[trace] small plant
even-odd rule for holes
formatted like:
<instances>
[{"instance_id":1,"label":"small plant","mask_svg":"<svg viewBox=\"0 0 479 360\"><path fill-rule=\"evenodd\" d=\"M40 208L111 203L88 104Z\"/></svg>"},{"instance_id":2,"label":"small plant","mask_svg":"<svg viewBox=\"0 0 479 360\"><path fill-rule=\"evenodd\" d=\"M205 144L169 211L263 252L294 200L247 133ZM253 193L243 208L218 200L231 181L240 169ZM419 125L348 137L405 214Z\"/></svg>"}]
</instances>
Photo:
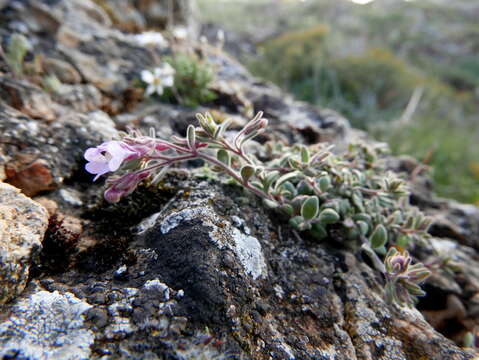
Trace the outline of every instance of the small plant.
<instances>
[{"instance_id":1,"label":"small plant","mask_svg":"<svg viewBox=\"0 0 479 360\"><path fill-rule=\"evenodd\" d=\"M401 305L407 305L415 302L417 296L424 296L425 292L418 286L430 275L430 271L421 263L411 264L412 260L407 251L399 252L395 248L391 248L388 252L385 259L385 266L386 270L385 275L387 280L386 291L386 296L389 301L397 303Z\"/></svg>"},{"instance_id":2,"label":"small plant","mask_svg":"<svg viewBox=\"0 0 479 360\"><path fill-rule=\"evenodd\" d=\"M210 65L196 57L179 54L174 56L166 58L165 61L172 66L175 71L174 78L174 87L166 90L163 97L168 100L176 102L189 107L196 107L200 105L214 100L216 96L214 92L209 89L214 79L214 72Z\"/></svg>"},{"instance_id":3,"label":"small plant","mask_svg":"<svg viewBox=\"0 0 479 360\"><path fill-rule=\"evenodd\" d=\"M214 100L217 96L209 88L214 77L214 73L210 66L196 58L183 55L175 55L177 56L165 58L164 62L158 67L151 71L145 69L141 73L141 79L143 83L147 85L145 92L145 96L149 97L155 94L159 96L165 101L177 103L191 107L196 107L204 103Z\"/></svg>"},{"instance_id":4,"label":"small plant","mask_svg":"<svg viewBox=\"0 0 479 360\"><path fill-rule=\"evenodd\" d=\"M15 33L10 38L6 51L4 55L5 60L10 67L13 73L17 76L22 76L24 69L24 59L27 53L31 49L31 45L25 36Z\"/></svg>"},{"instance_id":5,"label":"small plant","mask_svg":"<svg viewBox=\"0 0 479 360\"><path fill-rule=\"evenodd\" d=\"M321 145L311 149L302 145L286 146L276 143L268 143L265 150L269 155L270 161L261 161L245 150L249 141L264 131L268 122L260 112L233 137L224 135L231 121L226 120L219 125L210 114L197 115L200 127L189 125L186 138L173 137L169 140L157 139L153 131L148 137L134 131L124 135L121 141L111 141L86 151L85 158L89 161L85 169L97 177L111 171L117 172L107 179L108 188L105 193L106 201L115 202L134 191L140 182L148 178L155 185L170 165L192 159L201 159L213 166L215 170L222 171L246 189L262 198L267 206L278 209L290 217L290 223L296 230L306 232L312 237L318 239L339 239L357 249L362 248L371 258L377 269L383 273L387 282L388 299L400 304L412 304L417 296L423 295L418 286L430 273L422 264L411 265L411 257L405 252L387 251L388 247L408 248L410 244L425 239L430 220L409 204L406 184L392 173L385 171L380 156L385 150L384 146L352 145L345 155L335 155L330 152L330 147ZM385 264L379 258L385 255Z\"/></svg>"}]
</instances>

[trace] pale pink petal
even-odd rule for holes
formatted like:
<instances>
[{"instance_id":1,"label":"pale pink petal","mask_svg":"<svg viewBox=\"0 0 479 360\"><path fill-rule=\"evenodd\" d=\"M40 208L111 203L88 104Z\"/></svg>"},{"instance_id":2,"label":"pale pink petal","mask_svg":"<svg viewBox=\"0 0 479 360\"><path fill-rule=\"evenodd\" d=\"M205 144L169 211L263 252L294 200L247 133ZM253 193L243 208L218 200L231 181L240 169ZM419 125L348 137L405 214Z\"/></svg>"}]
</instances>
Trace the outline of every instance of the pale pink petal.
<instances>
[{"instance_id":1,"label":"pale pink petal","mask_svg":"<svg viewBox=\"0 0 479 360\"><path fill-rule=\"evenodd\" d=\"M107 173L109 170L107 163L103 162L90 162L85 165L86 172L87 171L92 174Z\"/></svg>"},{"instance_id":2,"label":"pale pink petal","mask_svg":"<svg viewBox=\"0 0 479 360\"><path fill-rule=\"evenodd\" d=\"M108 163L109 172L110 171L116 171L121 165L124 159L123 157L115 156L117 157L113 157Z\"/></svg>"},{"instance_id":3,"label":"pale pink petal","mask_svg":"<svg viewBox=\"0 0 479 360\"><path fill-rule=\"evenodd\" d=\"M95 181L102 175L108 172L109 171L108 164L106 163L100 162L102 163L96 162L90 162L85 165L86 172L87 171L92 174L96 174L96 175L93 181Z\"/></svg>"},{"instance_id":4,"label":"pale pink petal","mask_svg":"<svg viewBox=\"0 0 479 360\"><path fill-rule=\"evenodd\" d=\"M85 151L84 156L84 158L89 161L93 161L97 159L99 155L100 157L101 155L101 151L97 148L89 148Z\"/></svg>"},{"instance_id":5,"label":"pale pink petal","mask_svg":"<svg viewBox=\"0 0 479 360\"><path fill-rule=\"evenodd\" d=\"M141 73L141 78L143 82L148 83L152 83L154 80L154 76L152 72L147 70L143 70Z\"/></svg>"},{"instance_id":6,"label":"pale pink petal","mask_svg":"<svg viewBox=\"0 0 479 360\"><path fill-rule=\"evenodd\" d=\"M106 146L106 150L111 156L112 157L120 157L124 158L126 157L133 152L127 145L121 142L117 141L109 141Z\"/></svg>"}]
</instances>

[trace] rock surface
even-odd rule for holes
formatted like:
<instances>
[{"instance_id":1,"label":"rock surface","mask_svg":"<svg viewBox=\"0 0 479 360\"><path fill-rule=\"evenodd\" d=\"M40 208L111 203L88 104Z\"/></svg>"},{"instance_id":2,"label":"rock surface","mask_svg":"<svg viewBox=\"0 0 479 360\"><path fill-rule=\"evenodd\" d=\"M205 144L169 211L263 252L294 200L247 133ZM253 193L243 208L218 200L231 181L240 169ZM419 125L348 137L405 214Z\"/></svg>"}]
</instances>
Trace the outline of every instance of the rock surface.
<instances>
[{"instance_id":1,"label":"rock surface","mask_svg":"<svg viewBox=\"0 0 479 360\"><path fill-rule=\"evenodd\" d=\"M46 210L39 204L20 193L20 190L10 185L0 182L0 281L2 285L0 292L0 304L7 302L15 297L22 292L26 285L28 280L30 266L33 260L39 253L41 249L41 243L48 224L48 215Z\"/></svg>"},{"instance_id":2,"label":"rock surface","mask_svg":"<svg viewBox=\"0 0 479 360\"><path fill-rule=\"evenodd\" d=\"M116 137L118 131L132 125L144 131L153 126L160 135L184 134L196 112L208 109L220 117L232 116L234 132L256 111L263 110L270 121L271 130L259 139L311 144L327 141L334 143L338 152L353 141L370 141L335 112L295 101L276 87L253 78L240 64L210 46L193 44L196 51L216 66L217 76L213 87L218 99L197 110L176 105L144 102L133 85L141 70L153 66L170 48L142 46L127 33L165 25L164 1L25 0L0 3L0 32L3 49L14 31L24 33L33 46L26 59L31 66L36 54L42 57L40 72L16 77L0 59L0 178L43 203L48 211L7 184L0 183L0 221L2 232L0 247L0 277L3 283L0 310L0 356L6 359L302 359L465 360L477 356L473 349L460 348L464 335L479 325L479 233L477 208L434 197L427 178L418 174L415 160L390 158L390 167L410 180L414 190L411 200L434 218L431 245L414 255L426 263L436 252L464 264L462 271L449 276L437 270L425 286L429 294L419 302L418 309L403 309L385 304L383 279L368 265L368 261L346 249L334 239L319 243L294 233L282 216L266 209L257 198L196 168L187 176L183 170L172 170L158 188L144 187L116 205L107 205L102 198L103 187L84 172L82 154L86 148ZM176 0L174 23L188 27L191 2ZM61 86L46 92L40 79L46 75L57 75ZM186 46L180 38L173 46ZM13 217L12 208L20 214Z\"/></svg>"}]
</instances>

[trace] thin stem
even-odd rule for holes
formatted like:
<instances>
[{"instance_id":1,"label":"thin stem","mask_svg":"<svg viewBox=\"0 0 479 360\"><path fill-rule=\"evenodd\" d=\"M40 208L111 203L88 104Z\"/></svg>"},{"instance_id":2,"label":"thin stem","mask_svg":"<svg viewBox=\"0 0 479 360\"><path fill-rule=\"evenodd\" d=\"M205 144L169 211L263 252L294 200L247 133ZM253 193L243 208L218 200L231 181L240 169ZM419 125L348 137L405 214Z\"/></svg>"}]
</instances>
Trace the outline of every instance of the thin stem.
<instances>
[{"instance_id":1,"label":"thin stem","mask_svg":"<svg viewBox=\"0 0 479 360\"><path fill-rule=\"evenodd\" d=\"M194 159L198 157L197 154L190 154L188 155L180 156L172 158L171 159L151 166L143 169L137 172L137 174L143 173L144 172L148 172L155 169L163 166L170 165L177 162L181 162L187 160Z\"/></svg>"},{"instance_id":2,"label":"thin stem","mask_svg":"<svg viewBox=\"0 0 479 360\"><path fill-rule=\"evenodd\" d=\"M246 188L257 195L268 200L273 201L276 203L278 202L268 194L244 181L241 176L232 169L227 166L222 162L204 153L198 152L197 154L199 158L211 163L221 168L229 175L241 184Z\"/></svg>"},{"instance_id":3,"label":"thin stem","mask_svg":"<svg viewBox=\"0 0 479 360\"><path fill-rule=\"evenodd\" d=\"M246 162L251 165L255 165L254 164L244 153L241 149L236 148L231 145L227 140L223 139L219 140L211 140L212 143L222 146L225 150L229 151L237 155L243 159Z\"/></svg>"}]
</instances>

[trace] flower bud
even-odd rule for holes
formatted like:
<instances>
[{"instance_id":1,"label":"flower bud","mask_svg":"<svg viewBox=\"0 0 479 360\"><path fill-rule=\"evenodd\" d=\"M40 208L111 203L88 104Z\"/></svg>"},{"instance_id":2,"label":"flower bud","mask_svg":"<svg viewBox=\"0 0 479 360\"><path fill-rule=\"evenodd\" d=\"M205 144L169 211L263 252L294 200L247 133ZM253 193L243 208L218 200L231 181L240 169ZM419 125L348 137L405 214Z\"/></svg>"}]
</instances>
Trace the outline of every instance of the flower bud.
<instances>
[{"instance_id":1,"label":"flower bud","mask_svg":"<svg viewBox=\"0 0 479 360\"><path fill-rule=\"evenodd\" d=\"M133 192L142 180L150 175L148 172L140 172L138 173L130 173L123 176L117 179L112 181L112 185L104 192L104 197L108 202L113 203L119 202L121 198L130 194Z\"/></svg>"}]
</instances>

